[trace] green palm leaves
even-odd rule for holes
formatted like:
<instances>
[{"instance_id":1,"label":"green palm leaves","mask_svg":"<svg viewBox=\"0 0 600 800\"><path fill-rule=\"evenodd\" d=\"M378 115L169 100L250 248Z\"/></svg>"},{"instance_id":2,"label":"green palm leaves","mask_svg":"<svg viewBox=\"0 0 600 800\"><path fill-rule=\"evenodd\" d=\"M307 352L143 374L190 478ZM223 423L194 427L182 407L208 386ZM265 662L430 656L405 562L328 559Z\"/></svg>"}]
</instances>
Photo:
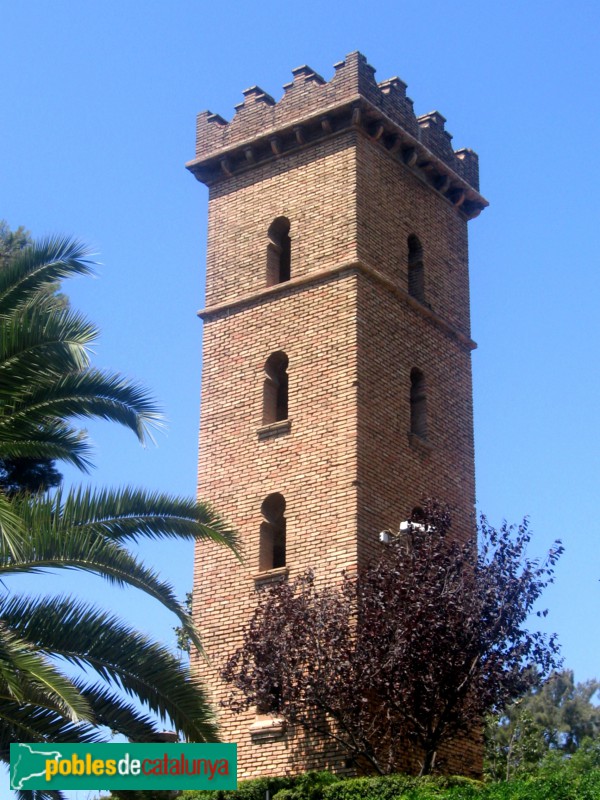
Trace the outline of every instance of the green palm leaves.
<instances>
[{"instance_id":1,"label":"green palm leaves","mask_svg":"<svg viewBox=\"0 0 600 800\"><path fill-rule=\"evenodd\" d=\"M177 538L206 539L235 549L235 535L208 505L144 490L95 491L91 490L18 491L18 480L5 477L21 474L14 465L32 464L43 471L58 459L86 471L90 465L88 436L75 424L77 419L100 418L120 423L133 431L143 444L162 418L154 402L143 389L118 375L91 368L88 350L98 334L96 328L55 293L60 279L93 271L85 247L73 240L55 237L36 244L0 262L0 757L7 759L10 741L101 741L103 725L141 742L156 738L159 718L193 741L214 740L217 734L206 698L186 667L165 648L108 613L71 597L31 598L13 595L8 578L17 573L78 569L104 577L110 584L140 588L176 614L187 633L199 645L193 623L171 586L127 548L140 539ZM59 666L62 661L84 669L86 680L67 677ZM41 490L53 484L40 482Z\"/></svg>"},{"instance_id":2,"label":"green palm leaves","mask_svg":"<svg viewBox=\"0 0 600 800\"><path fill-rule=\"evenodd\" d=\"M85 433L70 422L72 418L102 418L128 426L143 443L147 439L152 427L160 424L161 416L152 400L144 390L120 376L91 368L89 364L89 348L97 336L97 330L82 316L74 312L55 296L56 281L76 274L91 274L92 268L84 248L74 240L50 239L25 250L0 270L0 386L0 458L47 458L69 461L82 470L88 467L89 447Z\"/></svg>"}]
</instances>

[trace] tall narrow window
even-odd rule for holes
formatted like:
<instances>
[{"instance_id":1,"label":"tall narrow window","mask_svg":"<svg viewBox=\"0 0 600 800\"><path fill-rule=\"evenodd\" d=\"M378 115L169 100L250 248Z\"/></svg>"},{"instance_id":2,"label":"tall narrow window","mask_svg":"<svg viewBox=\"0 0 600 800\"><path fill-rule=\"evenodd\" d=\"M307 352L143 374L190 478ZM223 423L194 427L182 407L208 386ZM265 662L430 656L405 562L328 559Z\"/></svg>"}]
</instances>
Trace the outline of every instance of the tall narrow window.
<instances>
[{"instance_id":1,"label":"tall narrow window","mask_svg":"<svg viewBox=\"0 0 600 800\"><path fill-rule=\"evenodd\" d=\"M264 519L260 529L259 568L261 572L284 567L286 563L286 524L285 513L286 503L284 497L279 493L272 493L262 502L261 511Z\"/></svg>"},{"instance_id":2,"label":"tall narrow window","mask_svg":"<svg viewBox=\"0 0 600 800\"><path fill-rule=\"evenodd\" d=\"M408 294L421 302L424 302L424 281L423 250L419 238L412 234L408 239Z\"/></svg>"},{"instance_id":3,"label":"tall narrow window","mask_svg":"<svg viewBox=\"0 0 600 800\"><path fill-rule=\"evenodd\" d=\"M415 435L423 439L427 439L427 418L426 395L426 387L423 373L419 370L415 368L411 372L410 377L411 381L410 394L410 432Z\"/></svg>"},{"instance_id":4,"label":"tall narrow window","mask_svg":"<svg viewBox=\"0 0 600 800\"><path fill-rule=\"evenodd\" d=\"M269 243L267 247L267 286L273 285L290 280L291 274L291 242L289 234L290 228L290 221L285 217L278 217L272 223L269 228L268 233Z\"/></svg>"},{"instance_id":5,"label":"tall narrow window","mask_svg":"<svg viewBox=\"0 0 600 800\"><path fill-rule=\"evenodd\" d=\"M267 425L276 422L288 419L288 379L287 368L289 363L287 355L281 350L270 355L265 364L265 377L263 391L263 424Z\"/></svg>"}]
</instances>

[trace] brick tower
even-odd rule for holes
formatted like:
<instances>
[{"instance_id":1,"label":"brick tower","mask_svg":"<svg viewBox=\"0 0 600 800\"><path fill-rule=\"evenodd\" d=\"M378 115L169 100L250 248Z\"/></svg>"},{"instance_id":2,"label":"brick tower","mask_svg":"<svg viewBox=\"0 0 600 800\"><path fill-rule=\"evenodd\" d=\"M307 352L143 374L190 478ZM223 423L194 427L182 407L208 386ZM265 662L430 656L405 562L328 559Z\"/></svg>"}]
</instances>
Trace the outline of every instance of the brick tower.
<instances>
[{"instance_id":1,"label":"brick tower","mask_svg":"<svg viewBox=\"0 0 600 800\"><path fill-rule=\"evenodd\" d=\"M335 65L335 75L329 83L305 65L296 69L278 104L257 86L247 89L231 123L207 111L198 116L196 156L187 168L210 189L204 338L199 477L199 491L237 528L243 541L245 562L241 566L228 552L200 547L196 555L194 590L195 611L210 664L196 664L215 701L224 740L238 742L240 777L343 764L338 754L315 749L313 757L300 756L291 732L278 720L256 713L234 717L218 707L224 691L217 670L240 642L242 627L251 615L257 587L315 568L318 580L337 580L342 570L362 565L379 552L378 532L398 527L425 494L452 504L456 529L473 531L474 473L467 238L467 222L488 205L478 192L478 161L471 149L454 152L438 111L417 117L398 77L376 84L374 70L358 52ZM448 752L449 767L464 773L465 758L478 760L467 742Z\"/></svg>"}]
</instances>

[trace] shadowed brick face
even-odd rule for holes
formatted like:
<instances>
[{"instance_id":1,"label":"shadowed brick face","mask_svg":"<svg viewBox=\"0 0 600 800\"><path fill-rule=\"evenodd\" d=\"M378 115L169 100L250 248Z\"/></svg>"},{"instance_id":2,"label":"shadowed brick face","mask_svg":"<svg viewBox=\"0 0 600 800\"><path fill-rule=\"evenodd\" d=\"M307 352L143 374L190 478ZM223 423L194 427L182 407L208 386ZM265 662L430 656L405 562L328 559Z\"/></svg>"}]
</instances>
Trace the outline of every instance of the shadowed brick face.
<instances>
[{"instance_id":1,"label":"shadowed brick face","mask_svg":"<svg viewBox=\"0 0 600 800\"><path fill-rule=\"evenodd\" d=\"M477 156L467 149L453 153L443 119L437 112L416 118L402 82L395 78L378 85L365 58L356 52L336 66L336 75L328 84L308 67L299 68L279 104L253 86L231 124L209 113L199 114L197 156L187 167L210 188L202 398L198 490L237 528L244 544L244 564L212 546L197 547L194 586L195 613L210 664L198 658L193 665L212 694L224 740L238 742L240 776L247 777L326 767L344 769L343 757L330 745L307 741L269 717L254 713L234 716L218 706L226 692L217 675L226 658L241 641L242 629L255 607L255 587L271 580L293 578L311 566L321 581L337 581L342 569L355 569L379 554L378 531L397 528L423 496L436 496L454 506L455 528L468 537L474 532L474 470L467 245L467 222L487 204L478 191ZM275 492L285 497L285 566L260 572L261 506ZM287 355L288 417L264 424L265 363L274 352ZM288 219L291 248L290 279L272 285L273 269L268 270L269 226L280 217ZM474 740L453 742L444 753L448 771L477 774L481 769L480 744ZM408 272L410 236L417 236L423 251L423 301L409 295ZM411 434L411 371L421 373L416 404L427 420ZM406 769L414 767L416 756L407 752Z\"/></svg>"}]
</instances>

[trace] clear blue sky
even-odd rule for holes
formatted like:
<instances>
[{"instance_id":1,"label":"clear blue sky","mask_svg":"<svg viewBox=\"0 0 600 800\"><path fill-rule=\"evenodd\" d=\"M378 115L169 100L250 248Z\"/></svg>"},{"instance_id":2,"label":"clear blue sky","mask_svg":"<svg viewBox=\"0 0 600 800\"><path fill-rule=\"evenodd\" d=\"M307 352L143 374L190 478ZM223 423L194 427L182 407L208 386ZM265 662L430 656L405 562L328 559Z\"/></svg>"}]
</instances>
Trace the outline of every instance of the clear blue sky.
<instances>
[{"instance_id":1,"label":"clear blue sky","mask_svg":"<svg viewBox=\"0 0 600 800\"><path fill-rule=\"evenodd\" d=\"M472 333L479 346L473 357L478 506L495 521L531 516L536 552L542 554L558 536L567 547L553 588L547 593L548 629L558 631L566 663L580 680L600 675L597 623L600 594L598 491L600 442L599 425L598 319L600 228L597 196L600 174L597 139L600 126L597 81L600 70L600 6L592 2L449 2L438 0L287 4L140 0L24 1L3 4L0 33L3 110L0 126L0 214L14 227L23 224L35 235L64 231L90 242L103 265L98 280L79 280L65 286L75 304L103 329L95 363L129 374L152 388L166 409L171 428L156 448L143 451L127 433L105 424L91 427L97 446L95 485L131 483L191 495L195 490L202 328L194 313L202 305L207 192L182 166L194 155L195 114L207 108L229 119L243 89L257 83L278 100L293 68L306 62L329 80L334 63L356 48L366 55L382 80L398 74L406 83L418 114L439 108L457 147L471 147L480 154L482 192L492 205L471 226ZM91 587L136 623L169 641L171 620L148 601ZM191 583L191 548L148 548L148 555L184 593ZM50 585L80 590L82 581L64 576ZM26 586L15 578L10 590Z\"/></svg>"}]
</instances>

